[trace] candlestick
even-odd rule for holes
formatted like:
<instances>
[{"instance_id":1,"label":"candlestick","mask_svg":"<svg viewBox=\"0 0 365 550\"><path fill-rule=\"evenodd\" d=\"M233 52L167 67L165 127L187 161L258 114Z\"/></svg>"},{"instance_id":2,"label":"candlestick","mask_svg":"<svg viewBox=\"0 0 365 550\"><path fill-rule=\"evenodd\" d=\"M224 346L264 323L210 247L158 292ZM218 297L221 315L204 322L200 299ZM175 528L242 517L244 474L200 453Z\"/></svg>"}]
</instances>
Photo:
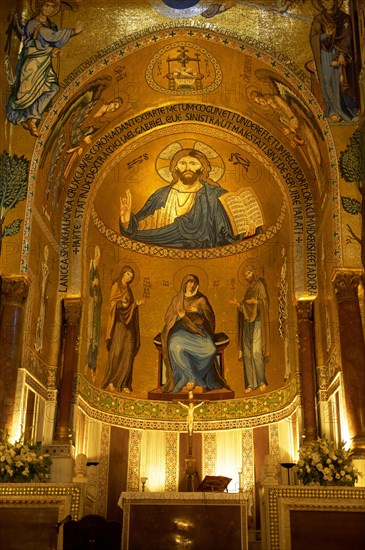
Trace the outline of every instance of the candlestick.
<instances>
[{"instance_id":1,"label":"candlestick","mask_svg":"<svg viewBox=\"0 0 365 550\"><path fill-rule=\"evenodd\" d=\"M140 478L142 485L142 492L144 492L145 488L145 484L148 478L146 477L142 477Z\"/></svg>"},{"instance_id":2,"label":"candlestick","mask_svg":"<svg viewBox=\"0 0 365 550\"><path fill-rule=\"evenodd\" d=\"M295 465L295 463L287 462L285 463L281 463L281 466L287 469L288 475L288 485L290 485L290 469L294 467Z\"/></svg>"},{"instance_id":3,"label":"candlestick","mask_svg":"<svg viewBox=\"0 0 365 550\"><path fill-rule=\"evenodd\" d=\"M240 493L243 492L243 472L241 467L238 471L239 483L239 491Z\"/></svg>"}]
</instances>

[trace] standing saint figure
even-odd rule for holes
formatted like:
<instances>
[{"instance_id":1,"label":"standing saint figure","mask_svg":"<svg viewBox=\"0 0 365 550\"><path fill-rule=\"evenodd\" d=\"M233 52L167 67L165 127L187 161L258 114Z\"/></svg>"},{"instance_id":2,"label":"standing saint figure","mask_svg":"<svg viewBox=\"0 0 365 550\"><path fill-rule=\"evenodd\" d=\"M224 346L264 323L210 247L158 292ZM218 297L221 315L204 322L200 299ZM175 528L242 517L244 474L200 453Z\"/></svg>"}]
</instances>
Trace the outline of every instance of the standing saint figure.
<instances>
[{"instance_id":1,"label":"standing saint figure","mask_svg":"<svg viewBox=\"0 0 365 550\"><path fill-rule=\"evenodd\" d=\"M324 102L324 116L333 122L350 121L358 114L357 81L355 67L355 57L351 17L339 8L339 0L318 0L318 5L322 8L321 12L314 17L310 33L310 41Z\"/></svg>"},{"instance_id":2,"label":"standing saint figure","mask_svg":"<svg viewBox=\"0 0 365 550\"><path fill-rule=\"evenodd\" d=\"M74 36L80 33L84 28L83 24L77 24L76 28L66 28L58 30L57 26L48 18L59 11L58 3L54 0L36 0L37 13L25 24L23 31L23 46L18 60L15 79L7 107L7 119L13 124L21 125L34 136L39 136L38 126L45 111L50 105L51 101L60 89L57 76L52 64L52 59L59 56L62 47Z\"/></svg>"},{"instance_id":3,"label":"standing saint figure","mask_svg":"<svg viewBox=\"0 0 365 550\"><path fill-rule=\"evenodd\" d=\"M92 377L95 377L98 352L101 333L101 318L102 294L100 282L99 265L101 254L100 248L96 244L94 252L94 259L90 260L89 277L89 293L88 316L88 343L87 362L88 366L91 370Z\"/></svg>"},{"instance_id":4,"label":"standing saint figure","mask_svg":"<svg viewBox=\"0 0 365 550\"><path fill-rule=\"evenodd\" d=\"M39 313L36 324L36 330L34 347L37 352L41 352L43 345L43 341L45 318L46 308L48 296L47 296L49 280L49 269L48 264L49 250L48 245L45 245L43 252L43 260L41 268L42 274L41 292L40 303L40 308Z\"/></svg>"},{"instance_id":5,"label":"standing saint figure","mask_svg":"<svg viewBox=\"0 0 365 550\"><path fill-rule=\"evenodd\" d=\"M264 279L257 276L255 268L250 265L245 268L244 275L249 285L242 301L240 302L236 299L229 301L236 305L238 313L237 332L237 337L239 353L239 358L243 360L244 366L245 394L258 388L263 392L268 384L266 376L266 364L269 360L270 354L269 313L269 299Z\"/></svg>"},{"instance_id":6,"label":"standing saint figure","mask_svg":"<svg viewBox=\"0 0 365 550\"><path fill-rule=\"evenodd\" d=\"M215 315L207 297L199 291L199 280L196 275L188 274L182 281L180 290L172 300L166 313L165 322L161 337L163 357L166 368L167 380L162 392L180 392L186 385L188 390L192 390L197 385L207 390L229 387L219 373L216 358L216 347L213 340L215 327Z\"/></svg>"},{"instance_id":7,"label":"standing saint figure","mask_svg":"<svg viewBox=\"0 0 365 550\"><path fill-rule=\"evenodd\" d=\"M108 388L109 390L129 393L133 391L132 384L133 364L140 347L140 335L138 306L144 303L145 299L143 298L135 300L130 285L134 278L135 273L130 266L124 266L119 277L112 286L110 296L110 308L106 339L107 348L109 352L105 375L102 387L104 389Z\"/></svg>"}]
</instances>

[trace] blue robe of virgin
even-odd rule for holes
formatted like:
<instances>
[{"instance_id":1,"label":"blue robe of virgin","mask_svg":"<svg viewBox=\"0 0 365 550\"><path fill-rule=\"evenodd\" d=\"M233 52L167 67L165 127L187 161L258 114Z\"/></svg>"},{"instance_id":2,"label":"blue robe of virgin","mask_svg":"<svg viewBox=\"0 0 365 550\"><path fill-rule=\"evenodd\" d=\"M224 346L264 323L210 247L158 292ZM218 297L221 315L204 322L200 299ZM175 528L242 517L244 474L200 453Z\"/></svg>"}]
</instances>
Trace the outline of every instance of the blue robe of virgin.
<instances>
[{"instance_id":1,"label":"blue robe of virgin","mask_svg":"<svg viewBox=\"0 0 365 550\"><path fill-rule=\"evenodd\" d=\"M163 393L179 393L189 381L207 390L222 388L228 388L226 381L220 375L216 359L217 350L213 340L215 327L215 315L207 297L198 291L192 296L185 296L185 289L188 281L195 280L198 284L198 279L189 275L183 279L180 291L172 300L166 314L165 325L161 334L161 338L164 362L166 367L166 383L162 389ZM185 312L184 317L180 316L183 309ZM194 307L194 312L188 309Z\"/></svg>"}]
</instances>

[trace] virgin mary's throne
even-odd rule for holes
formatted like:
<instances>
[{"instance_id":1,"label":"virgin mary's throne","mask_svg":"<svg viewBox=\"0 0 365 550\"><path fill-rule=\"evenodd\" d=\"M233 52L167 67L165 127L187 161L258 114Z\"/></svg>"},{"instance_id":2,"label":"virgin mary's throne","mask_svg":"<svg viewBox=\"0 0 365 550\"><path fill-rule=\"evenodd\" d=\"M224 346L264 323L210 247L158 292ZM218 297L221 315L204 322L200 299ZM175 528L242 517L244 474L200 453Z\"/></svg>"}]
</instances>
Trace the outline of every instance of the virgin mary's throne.
<instances>
[{"instance_id":1,"label":"virgin mary's throne","mask_svg":"<svg viewBox=\"0 0 365 550\"><path fill-rule=\"evenodd\" d=\"M157 388L148 392L148 398L155 400L162 400L166 401L177 400L186 398L187 392L171 393L166 393L162 392L162 388L166 381L166 368L163 359L162 350L161 333L158 333L154 338L153 342L158 352L158 384ZM217 349L217 355L216 359L219 373L224 379L225 361L224 352L230 342L229 338L224 332L214 333L214 342ZM221 389L206 391L203 390L199 395L199 400L213 400L230 399L234 398L234 392L228 388L221 388ZM194 391L194 394L198 395L199 394Z\"/></svg>"}]
</instances>

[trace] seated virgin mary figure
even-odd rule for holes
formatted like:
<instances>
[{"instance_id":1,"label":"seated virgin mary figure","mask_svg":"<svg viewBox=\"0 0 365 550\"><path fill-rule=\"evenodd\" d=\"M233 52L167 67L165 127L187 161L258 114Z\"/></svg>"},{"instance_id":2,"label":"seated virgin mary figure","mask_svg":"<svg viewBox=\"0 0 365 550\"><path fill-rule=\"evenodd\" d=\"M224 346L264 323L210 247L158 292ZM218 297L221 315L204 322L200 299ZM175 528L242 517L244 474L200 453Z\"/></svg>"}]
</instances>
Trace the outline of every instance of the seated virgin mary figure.
<instances>
[{"instance_id":1,"label":"seated virgin mary figure","mask_svg":"<svg viewBox=\"0 0 365 550\"><path fill-rule=\"evenodd\" d=\"M184 277L180 290L171 301L166 314L164 327L161 336L163 358L166 366L166 383L163 388L163 392L178 393L185 387L191 391L195 386L199 386L206 390L228 388L227 384L218 371L217 356L217 350L213 340L215 325L215 315L207 297L199 291L199 280L197 276L191 274Z\"/></svg>"}]
</instances>

